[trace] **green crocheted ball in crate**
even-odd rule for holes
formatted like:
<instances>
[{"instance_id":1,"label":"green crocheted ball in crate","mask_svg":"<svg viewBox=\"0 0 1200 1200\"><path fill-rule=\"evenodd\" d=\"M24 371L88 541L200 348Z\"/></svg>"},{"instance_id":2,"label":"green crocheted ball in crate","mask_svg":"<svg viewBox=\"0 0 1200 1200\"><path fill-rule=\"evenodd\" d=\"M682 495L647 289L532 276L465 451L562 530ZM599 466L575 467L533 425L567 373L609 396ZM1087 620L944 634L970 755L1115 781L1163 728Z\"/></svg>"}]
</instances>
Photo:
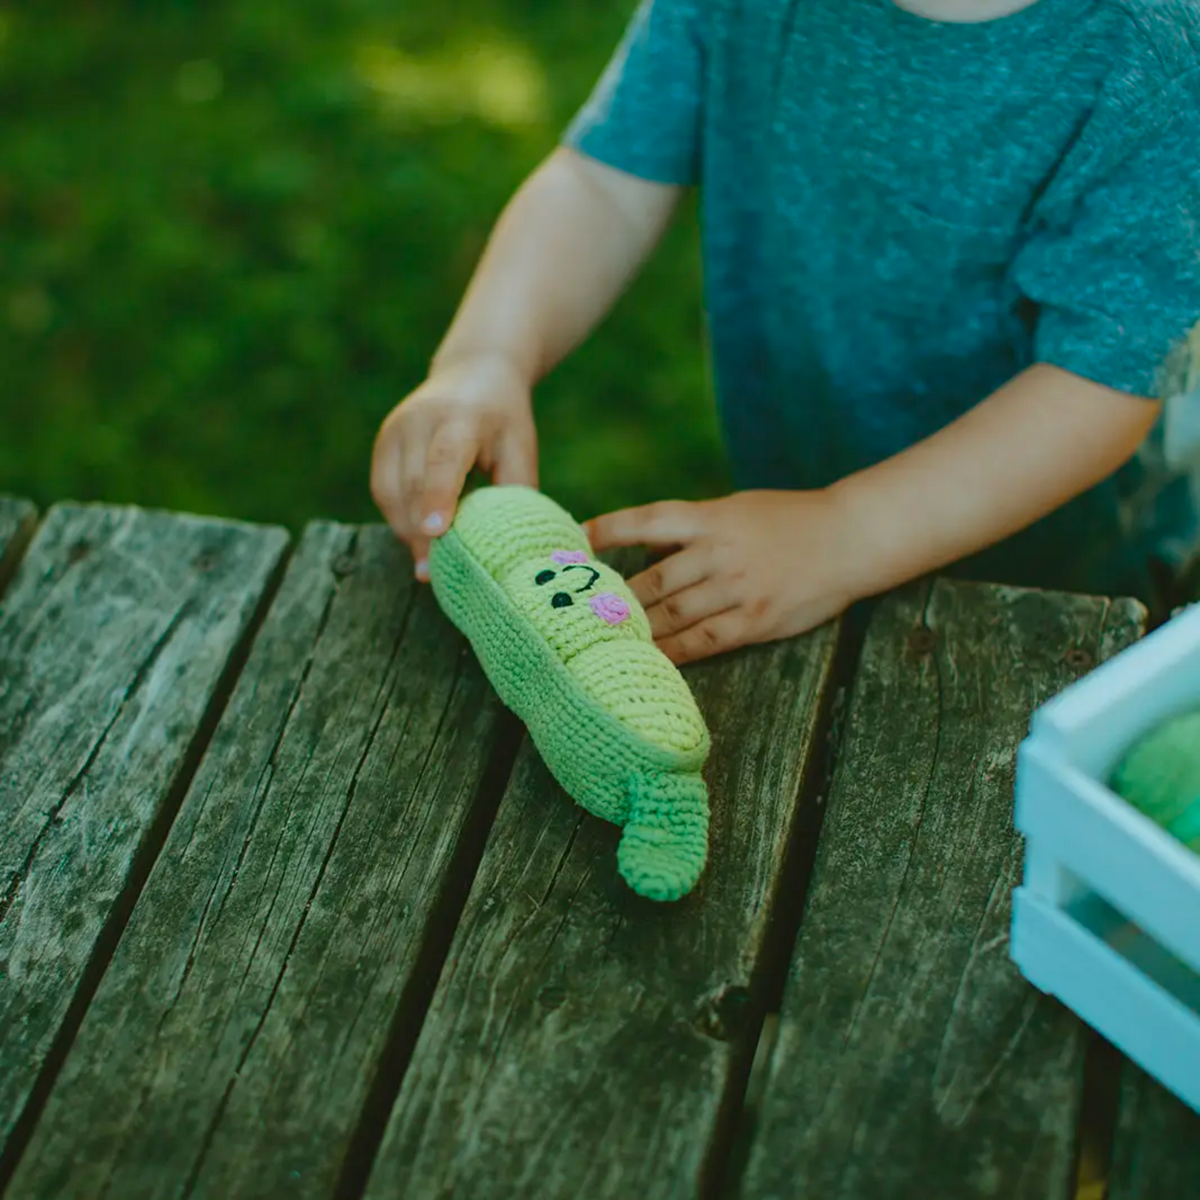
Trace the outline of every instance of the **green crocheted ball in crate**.
<instances>
[{"instance_id":1,"label":"green crocheted ball in crate","mask_svg":"<svg viewBox=\"0 0 1200 1200\"><path fill-rule=\"evenodd\" d=\"M507 486L480 488L463 499L451 527L430 549L430 576L441 609L467 637L501 700L522 719L551 773L574 800L594 815L624 827L618 850L618 869L635 892L656 900L675 900L692 890L708 861L708 797L702 774L710 743L706 725L680 672L653 643L646 614L620 574L594 557L582 527L556 503L532 488Z\"/></svg>"},{"instance_id":2,"label":"green crocheted ball in crate","mask_svg":"<svg viewBox=\"0 0 1200 1200\"><path fill-rule=\"evenodd\" d=\"M1143 738L1130 750L1113 775L1112 784L1116 792L1193 850L1200 853L1200 710L1173 719Z\"/></svg>"}]
</instances>

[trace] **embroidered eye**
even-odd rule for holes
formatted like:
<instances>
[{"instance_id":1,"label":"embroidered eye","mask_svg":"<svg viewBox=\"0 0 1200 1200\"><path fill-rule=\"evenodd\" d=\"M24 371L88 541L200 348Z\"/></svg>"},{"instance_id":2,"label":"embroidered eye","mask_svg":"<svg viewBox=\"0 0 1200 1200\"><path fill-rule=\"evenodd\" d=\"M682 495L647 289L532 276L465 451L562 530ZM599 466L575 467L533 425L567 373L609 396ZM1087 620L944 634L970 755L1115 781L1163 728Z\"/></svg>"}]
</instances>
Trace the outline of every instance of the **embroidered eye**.
<instances>
[{"instance_id":1,"label":"embroidered eye","mask_svg":"<svg viewBox=\"0 0 1200 1200\"><path fill-rule=\"evenodd\" d=\"M573 605L572 597L567 592L558 592L553 597L551 603L554 608L563 608Z\"/></svg>"},{"instance_id":2,"label":"embroidered eye","mask_svg":"<svg viewBox=\"0 0 1200 1200\"><path fill-rule=\"evenodd\" d=\"M550 569L545 569L538 573L535 579L535 583L540 586L547 584L556 577L556 572Z\"/></svg>"}]
</instances>

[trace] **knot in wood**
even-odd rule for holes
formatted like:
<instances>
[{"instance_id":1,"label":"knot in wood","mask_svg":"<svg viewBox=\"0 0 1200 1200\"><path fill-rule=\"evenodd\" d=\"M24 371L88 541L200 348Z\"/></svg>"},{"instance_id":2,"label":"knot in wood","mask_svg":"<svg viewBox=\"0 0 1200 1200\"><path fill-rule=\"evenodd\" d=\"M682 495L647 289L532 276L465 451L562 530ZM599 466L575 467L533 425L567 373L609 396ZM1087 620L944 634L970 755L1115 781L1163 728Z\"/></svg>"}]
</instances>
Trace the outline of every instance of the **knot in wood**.
<instances>
[{"instance_id":1,"label":"knot in wood","mask_svg":"<svg viewBox=\"0 0 1200 1200\"><path fill-rule=\"evenodd\" d=\"M929 655L935 647L937 642L936 634L928 628L921 627L911 631L907 639L907 647L910 654L914 657L923 657Z\"/></svg>"},{"instance_id":2,"label":"knot in wood","mask_svg":"<svg viewBox=\"0 0 1200 1200\"><path fill-rule=\"evenodd\" d=\"M749 1012L750 992L745 986L736 985L723 988L702 1002L695 1021L696 1028L705 1035L718 1041L733 1041L745 1028Z\"/></svg>"},{"instance_id":3,"label":"knot in wood","mask_svg":"<svg viewBox=\"0 0 1200 1200\"><path fill-rule=\"evenodd\" d=\"M549 984L542 987L537 994L538 1003L543 1007L549 1010L554 1010L562 1006L568 997L565 987L555 984Z\"/></svg>"}]
</instances>

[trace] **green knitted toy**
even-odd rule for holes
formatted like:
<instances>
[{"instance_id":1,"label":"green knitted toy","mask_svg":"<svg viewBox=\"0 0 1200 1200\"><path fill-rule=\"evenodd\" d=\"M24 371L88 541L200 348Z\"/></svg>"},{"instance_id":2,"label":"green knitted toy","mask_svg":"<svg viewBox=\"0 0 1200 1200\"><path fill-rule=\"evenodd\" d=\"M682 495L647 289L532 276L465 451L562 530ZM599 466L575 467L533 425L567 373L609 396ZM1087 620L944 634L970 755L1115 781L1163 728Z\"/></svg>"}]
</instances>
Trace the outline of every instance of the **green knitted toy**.
<instances>
[{"instance_id":1,"label":"green knitted toy","mask_svg":"<svg viewBox=\"0 0 1200 1200\"><path fill-rule=\"evenodd\" d=\"M521 718L551 772L574 801L598 817L625 827L618 848L618 870L636 893L657 900L675 900L692 890L707 862L708 799L701 773L709 751L709 731L679 670L654 646L647 617L621 575L593 557L584 530L553 501L533 489L508 486L482 488L463 499L450 530L434 542L430 556L431 583L440 606L469 640L501 700Z\"/></svg>"},{"instance_id":2,"label":"green knitted toy","mask_svg":"<svg viewBox=\"0 0 1200 1200\"><path fill-rule=\"evenodd\" d=\"M1173 719L1138 742L1115 771L1112 782L1115 791L1193 850L1200 853L1200 711Z\"/></svg>"}]
</instances>

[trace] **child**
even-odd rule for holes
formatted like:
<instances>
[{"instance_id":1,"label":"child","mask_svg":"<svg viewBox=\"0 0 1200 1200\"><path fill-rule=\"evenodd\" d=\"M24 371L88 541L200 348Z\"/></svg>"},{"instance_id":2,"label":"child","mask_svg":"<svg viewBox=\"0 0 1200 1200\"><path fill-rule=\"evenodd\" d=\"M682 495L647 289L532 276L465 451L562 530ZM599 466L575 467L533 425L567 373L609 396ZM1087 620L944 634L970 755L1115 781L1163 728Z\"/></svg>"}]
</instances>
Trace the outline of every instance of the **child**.
<instances>
[{"instance_id":1,"label":"child","mask_svg":"<svg viewBox=\"0 0 1200 1200\"><path fill-rule=\"evenodd\" d=\"M671 552L632 582L662 648L678 662L807 630L862 600L952 563L964 575L1020 584L1149 596L1153 562L1179 563L1197 534L1196 508L1186 474L1165 472L1160 413L1200 306L1200 0L644 0L617 54L560 147L507 207L426 381L384 421L374 451L372 493L397 534L412 545L422 579L429 538L446 529L469 469L477 463L499 483L536 483L531 386L590 333L655 246L684 188L700 186L707 304L721 418L739 492L705 503L665 503L601 516L588 525L596 549L642 543Z\"/></svg>"}]
</instances>

